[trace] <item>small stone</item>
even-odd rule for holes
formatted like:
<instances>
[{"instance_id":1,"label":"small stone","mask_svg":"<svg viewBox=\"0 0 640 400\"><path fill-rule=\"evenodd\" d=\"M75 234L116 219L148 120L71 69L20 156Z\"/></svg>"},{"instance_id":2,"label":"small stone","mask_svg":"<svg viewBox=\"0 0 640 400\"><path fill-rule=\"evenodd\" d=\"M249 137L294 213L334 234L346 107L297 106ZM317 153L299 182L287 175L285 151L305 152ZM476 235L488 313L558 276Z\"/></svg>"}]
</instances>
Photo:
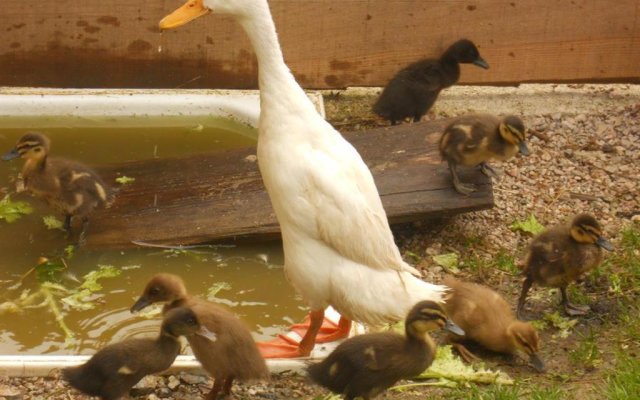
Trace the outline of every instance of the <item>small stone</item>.
<instances>
[{"instance_id":1,"label":"small stone","mask_svg":"<svg viewBox=\"0 0 640 400\"><path fill-rule=\"evenodd\" d=\"M179 386L180 384L180 380L174 376L172 374L170 377L169 375L167 386L168 387L173 390Z\"/></svg>"},{"instance_id":2,"label":"small stone","mask_svg":"<svg viewBox=\"0 0 640 400\"><path fill-rule=\"evenodd\" d=\"M161 388L156 391L156 395L161 398L168 398L172 396L173 395L173 391L170 389L166 387L162 387L164 388Z\"/></svg>"},{"instance_id":3,"label":"small stone","mask_svg":"<svg viewBox=\"0 0 640 400\"><path fill-rule=\"evenodd\" d=\"M180 379L184 382L190 385L203 384L207 382L208 378L205 376L200 375L184 373L180 375Z\"/></svg>"},{"instance_id":4,"label":"small stone","mask_svg":"<svg viewBox=\"0 0 640 400\"><path fill-rule=\"evenodd\" d=\"M154 394L149 394L146 398L146 400L159 400L159 397Z\"/></svg>"},{"instance_id":5,"label":"small stone","mask_svg":"<svg viewBox=\"0 0 640 400\"><path fill-rule=\"evenodd\" d=\"M616 152L616 148L613 145L609 144L605 144L601 146L601 151L605 153L614 153Z\"/></svg>"},{"instance_id":6,"label":"small stone","mask_svg":"<svg viewBox=\"0 0 640 400\"><path fill-rule=\"evenodd\" d=\"M162 380L162 378L154 375L147 375L138 382L130 391L133 396L143 396L148 394L154 391L158 387Z\"/></svg>"},{"instance_id":7,"label":"small stone","mask_svg":"<svg viewBox=\"0 0 640 400\"><path fill-rule=\"evenodd\" d=\"M252 155L254 154L246 156L244 160L247 162L251 162L253 163L257 161L257 155Z\"/></svg>"},{"instance_id":8,"label":"small stone","mask_svg":"<svg viewBox=\"0 0 640 400\"><path fill-rule=\"evenodd\" d=\"M5 385L0 385L0 397L2 397L6 399L7 400L22 400L23 396L21 392L15 388Z\"/></svg>"}]
</instances>

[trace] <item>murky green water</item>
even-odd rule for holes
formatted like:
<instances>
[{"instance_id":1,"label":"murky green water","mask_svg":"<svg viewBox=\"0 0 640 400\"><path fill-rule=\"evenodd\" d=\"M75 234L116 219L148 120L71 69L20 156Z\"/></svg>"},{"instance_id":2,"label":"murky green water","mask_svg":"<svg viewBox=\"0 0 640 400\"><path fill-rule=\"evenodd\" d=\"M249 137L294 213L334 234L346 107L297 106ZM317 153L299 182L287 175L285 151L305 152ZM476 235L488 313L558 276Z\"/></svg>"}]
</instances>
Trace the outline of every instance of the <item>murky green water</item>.
<instances>
[{"instance_id":1,"label":"murky green water","mask_svg":"<svg viewBox=\"0 0 640 400\"><path fill-rule=\"evenodd\" d=\"M21 194L12 198L30 202L35 208L34 212L11 224L0 219L0 354L89 354L109 342L136 335L151 335L158 331L159 317L132 316L128 310L141 291L149 277L158 272L169 272L182 276L191 294L207 297L210 290L218 285L225 287L209 298L225 305L242 318L255 333L256 339L266 339L294 321L300 320L305 312L294 291L285 280L281 265L283 261L280 243L234 246L209 246L186 252L176 252L145 248L122 251L100 251L76 250L72 257L66 257L67 268L56 275L57 283L72 291L79 287L85 275L103 265L112 265L122 272L119 277L98 280L103 287L88 297L95 308L87 310L77 310L60 300L65 296L53 296L53 303L62 313L64 323L74 335L74 339L66 342L61 322L56 320L51 304L43 304L45 297L39 297L31 304L21 304L20 297L39 292L41 285L35 273L26 274L42 255L57 263L68 244L59 230L46 230L41 217L54 213L37 200ZM52 139L52 154L78 160L93 166L108 163L157 157L174 156L249 146L254 142L251 138L229 131L207 128L196 123L180 128L111 128L107 127L39 129ZM21 160L0 163L0 191L14 191L12 180L21 168ZM0 129L0 153L10 150L17 139L26 129Z\"/></svg>"}]
</instances>

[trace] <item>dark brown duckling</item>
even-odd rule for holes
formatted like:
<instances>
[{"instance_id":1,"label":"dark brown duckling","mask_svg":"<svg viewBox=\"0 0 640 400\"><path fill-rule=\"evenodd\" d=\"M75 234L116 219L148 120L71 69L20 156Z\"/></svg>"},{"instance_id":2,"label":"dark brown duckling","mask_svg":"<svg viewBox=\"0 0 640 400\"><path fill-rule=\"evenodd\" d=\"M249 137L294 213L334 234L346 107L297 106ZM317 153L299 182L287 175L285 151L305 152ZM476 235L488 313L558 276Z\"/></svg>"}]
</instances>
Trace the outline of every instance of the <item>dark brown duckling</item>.
<instances>
[{"instance_id":1,"label":"dark brown duckling","mask_svg":"<svg viewBox=\"0 0 640 400\"><path fill-rule=\"evenodd\" d=\"M408 117L412 117L415 122L419 121L422 117L434 104L441 90L453 85L460 79L460 63L470 63L488 69L489 65L481 57L477 48L473 42L464 38L451 45L439 59L424 59L411 64L401 70L389 81L374 106L373 111L378 115L390 121L392 126Z\"/></svg>"},{"instance_id":2,"label":"dark brown duckling","mask_svg":"<svg viewBox=\"0 0 640 400\"><path fill-rule=\"evenodd\" d=\"M156 339L144 338L130 339L109 345L100 350L84 364L76 367L64 368L63 377L71 386L84 393L91 396L97 396L105 400L114 400L126 395L131 388L146 375L162 372L170 367L179 353L181 347L178 336L203 335L210 341L216 339L213 335L201 326L194 312L187 308L180 307L170 311L165 315L161 328L160 334Z\"/></svg>"},{"instance_id":3,"label":"dark brown duckling","mask_svg":"<svg viewBox=\"0 0 640 400\"><path fill-rule=\"evenodd\" d=\"M506 160L514 156L519 152L524 155L528 155L529 151L526 143L524 122L517 116L508 116L501 119L495 116L487 114L471 114L457 118L446 127L439 144L440 153L447 162L452 175L455 189L461 194L468 195L476 190L474 185L461 183L456 170L458 165L469 166L480 166L483 173L489 177L498 177L497 172L486 162L491 159Z\"/></svg>"},{"instance_id":4,"label":"dark brown duckling","mask_svg":"<svg viewBox=\"0 0 640 400\"><path fill-rule=\"evenodd\" d=\"M142 295L131 308L132 313L138 311L155 302L167 302L163 309L163 313L167 313L171 309L184 306L189 307L197 316L201 324L216 335L216 340L212 342L205 338L196 335L186 336L195 356L205 369L214 379L214 385L206 399L215 400L220 392L225 396L230 395L233 379L250 380L268 377L268 371L264 360L261 356L248 328L234 315L217 305L188 295L182 279L174 274L161 273L154 276L147 284Z\"/></svg>"},{"instance_id":5,"label":"dark brown duckling","mask_svg":"<svg viewBox=\"0 0 640 400\"><path fill-rule=\"evenodd\" d=\"M574 218L570 225L558 226L546 230L534 238L529 247L523 271L525 278L517 309L517 316L521 317L527 294L533 283L546 287L553 287L560 288L563 306L567 314L572 316L585 314L591 309L587 306L581 306L570 303L566 290L568 285L584 274L597 267L603 260L602 248L612 251L613 247L610 242L603 237L602 227L594 217L588 214L580 214Z\"/></svg>"},{"instance_id":6,"label":"dark brown duckling","mask_svg":"<svg viewBox=\"0 0 640 400\"><path fill-rule=\"evenodd\" d=\"M487 287L473 283L460 281L447 276L442 283L452 289L448 294L444 307L448 315L465 333L464 335L449 335L454 347L465 361L469 362L479 359L463 345L464 341L471 340L494 352L504 353L514 355L518 350L528 355L530 361L536 370L540 372L544 371L544 364L538 355L539 347L539 337L537 331L531 324L517 320L510 306L505 299L496 292Z\"/></svg>"},{"instance_id":7,"label":"dark brown duckling","mask_svg":"<svg viewBox=\"0 0 640 400\"><path fill-rule=\"evenodd\" d=\"M82 227L79 238L82 243L88 226L90 214L97 208L106 207L111 200L110 190L96 172L81 163L60 158L49 157L50 141L44 134L37 132L27 132L18 141L16 147L1 157L5 161L20 157L26 159L21 174L25 190L34 196L44 199L48 204L64 214L64 227L68 234L70 233L72 218L79 218L82 222Z\"/></svg>"},{"instance_id":8,"label":"dark brown duckling","mask_svg":"<svg viewBox=\"0 0 640 400\"><path fill-rule=\"evenodd\" d=\"M348 339L342 343L326 358L322 362L308 366L308 373L313 381L338 394L343 394L347 400L351 400L360 397L367 400L376 396L400 380L417 376L430 366L435 356L436 345L427 333L437 329L444 328L460 334L465 333L448 319L443 308L433 301L423 301L416 304L409 312L406 319L404 336L394 332L381 332L361 335Z\"/></svg>"}]
</instances>

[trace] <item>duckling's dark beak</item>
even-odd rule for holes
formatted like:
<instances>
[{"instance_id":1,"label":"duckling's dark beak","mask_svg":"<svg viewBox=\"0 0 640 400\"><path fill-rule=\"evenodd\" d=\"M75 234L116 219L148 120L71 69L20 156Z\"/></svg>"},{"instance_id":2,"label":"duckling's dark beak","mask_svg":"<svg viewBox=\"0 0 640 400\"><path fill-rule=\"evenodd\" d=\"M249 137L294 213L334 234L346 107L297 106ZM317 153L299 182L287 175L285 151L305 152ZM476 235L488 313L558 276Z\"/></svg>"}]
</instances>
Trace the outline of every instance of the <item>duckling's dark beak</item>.
<instances>
[{"instance_id":1,"label":"duckling's dark beak","mask_svg":"<svg viewBox=\"0 0 640 400\"><path fill-rule=\"evenodd\" d=\"M159 23L160 29L171 29L179 27L203 15L207 14L211 11L205 7L202 0L189 0L184 5L177 9L172 13L163 18Z\"/></svg>"},{"instance_id":2,"label":"duckling's dark beak","mask_svg":"<svg viewBox=\"0 0 640 400\"><path fill-rule=\"evenodd\" d=\"M20 155L16 149L12 149L12 150L6 153L2 156L2 160L5 161L7 161L20 157Z\"/></svg>"},{"instance_id":3,"label":"duckling's dark beak","mask_svg":"<svg viewBox=\"0 0 640 400\"><path fill-rule=\"evenodd\" d=\"M526 143L527 142L522 141L518 143L519 151L522 155L527 156L531 153L530 152Z\"/></svg>"},{"instance_id":4,"label":"duckling's dark beak","mask_svg":"<svg viewBox=\"0 0 640 400\"><path fill-rule=\"evenodd\" d=\"M544 372L545 370L545 365L541 358L539 357L537 353L535 353L530 355L530 361L536 370L536 371L540 372Z\"/></svg>"},{"instance_id":5,"label":"duckling's dark beak","mask_svg":"<svg viewBox=\"0 0 640 400\"><path fill-rule=\"evenodd\" d=\"M466 332L462 329L450 319L447 319L445 326L442 328L444 329L455 334L460 336L464 336Z\"/></svg>"},{"instance_id":6,"label":"duckling's dark beak","mask_svg":"<svg viewBox=\"0 0 640 400\"><path fill-rule=\"evenodd\" d=\"M137 312L143 309L148 306L152 303L150 300L143 296L142 295L130 309L130 312L133 313Z\"/></svg>"},{"instance_id":7,"label":"duckling's dark beak","mask_svg":"<svg viewBox=\"0 0 640 400\"><path fill-rule=\"evenodd\" d=\"M609 251L613 251L614 249L613 245L606 239L603 237L601 236L597 239L596 244L596 245Z\"/></svg>"},{"instance_id":8,"label":"duckling's dark beak","mask_svg":"<svg viewBox=\"0 0 640 400\"><path fill-rule=\"evenodd\" d=\"M474 61L471 63L484 69L488 69L490 68L488 63L481 57L479 57Z\"/></svg>"},{"instance_id":9,"label":"duckling's dark beak","mask_svg":"<svg viewBox=\"0 0 640 400\"><path fill-rule=\"evenodd\" d=\"M216 334L208 329L204 326L202 325L198 331L195 334L206 338L213 342L217 340L217 338Z\"/></svg>"}]
</instances>

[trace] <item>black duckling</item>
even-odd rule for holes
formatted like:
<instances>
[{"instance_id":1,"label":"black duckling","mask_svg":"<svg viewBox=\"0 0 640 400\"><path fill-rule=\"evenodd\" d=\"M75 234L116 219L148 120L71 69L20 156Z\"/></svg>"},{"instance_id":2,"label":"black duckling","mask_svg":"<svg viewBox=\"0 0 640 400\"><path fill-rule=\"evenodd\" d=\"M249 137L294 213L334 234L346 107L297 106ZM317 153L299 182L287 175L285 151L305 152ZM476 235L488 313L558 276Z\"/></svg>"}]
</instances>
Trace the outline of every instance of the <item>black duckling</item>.
<instances>
[{"instance_id":1,"label":"black duckling","mask_svg":"<svg viewBox=\"0 0 640 400\"><path fill-rule=\"evenodd\" d=\"M447 162L452 175L455 189L461 194L468 195L476 190L474 185L461 183L456 170L457 165L470 166L480 165L482 172L489 177L498 177L497 172L486 163L490 159L507 160L519 152L524 155L528 155L529 151L526 143L524 122L517 116L508 116L501 119L495 116L486 114L471 114L457 118L447 126L440 140L439 147L441 155Z\"/></svg>"},{"instance_id":2,"label":"black duckling","mask_svg":"<svg viewBox=\"0 0 640 400\"><path fill-rule=\"evenodd\" d=\"M376 396L400 380L417 376L430 366L435 356L436 345L427 333L437 329L444 328L460 334L465 333L446 317L445 312L441 306L431 301L423 301L416 304L408 313L405 323L405 336L392 332L381 332L361 335L348 339L342 343L323 361L308 367L308 373L313 381L336 393L343 394L347 400L361 397L366 400Z\"/></svg>"},{"instance_id":3,"label":"black duckling","mask_svg":"<svg viewBox=\"0 0 640 400\"><path fill-rule=\"evenodd\" d=\"M558 226L546 230L533 239L528 250L523 271L525 278L517 309L517 314L520 319L527 295L533 283L546 287L553 287L560 288L563 306L567 314L573 316L585 314L591 309L587 306L582 306L570 303L567 293L567 286L584 274L595 268L601 263L603 257L602 248L612 252L613 247L609 241L604 238L601 226L595 218L588 214L580 214L575 217L570 225Z\"/></svg>"},{"instance_id":4,"label":"black duckling","mask_svg":"<svg viewBox=\"0 0 640 400\"><path fill-rule=\"evenodd\" d=\"M466 333L462 335L449 334L454 347L465 361L470 362L478 358L462 344L467 340L473 341L492 351L514 355L518 350L528 355L530 361L536 370L540 372L544 371L544 364L538 354L539 346L539 337L537 331L531 324L517 320L510 306L505 299L496 292L487 287L473 283L460 281L447 276L442 282L451 289L444 305L447 315Z\"/></svg>"},{"instance_id":5,"label":"black duckling","mask_svg":"<svg viewBox=\"0 0 640 400\"><path fill-rule=\"evenodd\" d=\"M234 315L217 305L188 295L182 279L174 274L161 273L154 276L147 284L142 295L131 308L132 313L138 311L155 302L167 302L163 309L164 314L176 307L186 306L193 310L201 324L216 335L216 340L212 342L205 338L196 335L186 336L195 356L205 369L214 379L214 386L206 399L215 400L220 392L225 396L230 395L233 379L250 380L268 377L268 371L264 360L261 356L248 328Z\"/></svg>"},{"instance_id":6,"label":"black duckling","mask_svg":"<svg viewBox=\"0 0 640 400\"><path fill-rule=\"evenodd\" d=\"M76 367L64 368L63 377L71 386L84 393L91 396L97 396L105 400L114 400L126 395L131 388L146 375L162 372L170 367L179 353L181 347L178 336L205 335L208 341L213 341L216 337L201 326L194 312L187 308L181 307L170 311L165 315L161 328L160 334L156 339L146 338L129 339L109 345L100 350L84 364Z\"/></svg>"},{"instance_id":7,"label":"black duckling","mask_svg":"<svg viewBox=\"0 0 640 400\"><path fill-rule=\"evenodd\" d=\"M5 161L20 157L26 159L21 174L25 190L36 197L42 198L51 206L62 212L65 216L64 227L69 235L73 216L82 220L82 228L79 238L81 243L84 239L89 220L89 216L97 207L106 207L111 200L111 195L109 189L95 171L80 163L65 159L49 157L50 141L44 134L37 132L27 132L18 141L16 147L1 157Z\"/></svg>"},{"instance_id":8,"label":"black duckling","mask_svg":"<svg viewBox=\"0 0 640 400\"><path fill-rule=\"evenodd\" d=\"M375 104L373 109L376 114L387 120L393 125L407 117L412 117L415 122L419 121L422 117L434 104L441 90L451 86L459 80L460 74L459 63L470 63L488 69L489 65L480 55L478 49L472 41L463 39L456 42L447 49L439 59L424 59L411 64L399 71L388 83Z\"/></svg>"}]
</instances>

